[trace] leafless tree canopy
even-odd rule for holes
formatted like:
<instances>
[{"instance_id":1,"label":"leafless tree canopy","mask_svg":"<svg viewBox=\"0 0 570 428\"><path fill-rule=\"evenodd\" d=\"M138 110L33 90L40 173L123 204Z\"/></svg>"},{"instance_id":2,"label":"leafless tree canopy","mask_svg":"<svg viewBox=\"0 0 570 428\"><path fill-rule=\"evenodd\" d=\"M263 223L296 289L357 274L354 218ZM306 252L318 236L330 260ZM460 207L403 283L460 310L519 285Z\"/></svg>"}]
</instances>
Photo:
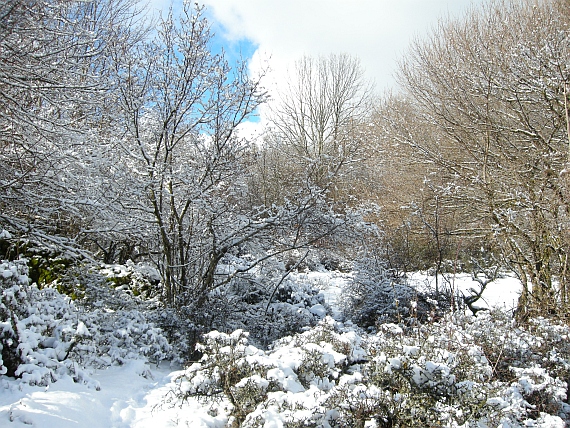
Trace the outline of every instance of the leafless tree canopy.
<instances>
[{"instance_id":1,"label":"leafless tree canopy","mask_svg":"<svg viewBox=\"0 0 570 428\"><path fill-rule=\"evenodd\" d=\"M399 73L401 92L376 100L358 59L346 54L300 58L272 108L269 127L262 140L254 142L242 138L238 128L267 98L261 75L252 77L244 61L232 66L222 54L211 51L212 31L202 7L185 3L179 17L172 12L150 24L135 1L5 0L0 3L0 220L16 230L63 236L100 253L105 261L134 258L153 262L161 272L164 303L175 306L192 302L203 305L209 292L245 275L265 260L295 249L335 247L357 256L365 245L374 246L394 271L432 267L442 273L452 260L457 270L462 257L488 257L516 271L524 284L520 307L534 310L554 301L567 305L569 238L568 189L570 173L569 56L570 6L566 0L520 1L494 0L459 19L442 21L427 40L417 40L402 61ZM384 229L383 240L367 241L354 228L365 223ZM233 254L252 254L250 264L228 268Z\"/></svg>"},{"instance_id":2,"label":"leafless tree canopy","mask_svg":"<svg viewBox=\"0 0 570 428\"><path fill-rule=\"evenodd\" d=\"M462 20L442 21L429 40L416 42L401 65L400 77L405 93L407 107L393 109L382 123L391 123L395 138L412 149L443 181L440 195L462 210L466 210L477 222L468 226L479 235L482 227L487 229L487 236L499 245L505 262L518 271L526 288L521 298L523 307L529 299L542 306L556 297L566 301L568 229L566 172L568 157L567 107L568 69L568 5L564 2L520 2L492 1L481 10L473 10ZM554 286L554 276L560 280L560 289Z\"/></svg>"}]
</instances>

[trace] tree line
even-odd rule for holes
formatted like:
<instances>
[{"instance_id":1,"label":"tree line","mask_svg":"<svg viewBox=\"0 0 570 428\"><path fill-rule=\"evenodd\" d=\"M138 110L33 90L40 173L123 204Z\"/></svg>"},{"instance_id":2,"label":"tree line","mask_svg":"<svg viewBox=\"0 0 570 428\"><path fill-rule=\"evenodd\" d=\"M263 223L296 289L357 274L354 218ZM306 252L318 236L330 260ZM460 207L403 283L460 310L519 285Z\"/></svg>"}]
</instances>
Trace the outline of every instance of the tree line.
<instances>
[{"instance_id":1,"label":"tree line","mask_svg":"<svg viewBox=\"0 0 570 428\"><path fill-rule=\"evenodd\" d=\"M210 47L213 35L203 7L186 3L178 17L172 11L158 20L149 20L135 1L3 0L0 9L0 222L13 231L81 246L106 263L134 260L152 262L161 274L161 298L168 307L204 307L211 292L249 274L270 259L288 260L291 267L299 264L306 250L332 248L350 260L372 254L395 274L432 267L438 274L499 264L517 273L524 286L518 308L522 317L547 310L561 314L568 303L568 209L569 131L567 59L570 3L566 0L520 1L493 0L458 19L443 19L427 39L415 41L399 67L400 89L394 94L376 96L357 59L345 53L299 60L272 106L268 128L258 141L247 141L238 129L268 98L261 75L251 76L246 61L234 65Z\"/></svg>"}]
</instances>

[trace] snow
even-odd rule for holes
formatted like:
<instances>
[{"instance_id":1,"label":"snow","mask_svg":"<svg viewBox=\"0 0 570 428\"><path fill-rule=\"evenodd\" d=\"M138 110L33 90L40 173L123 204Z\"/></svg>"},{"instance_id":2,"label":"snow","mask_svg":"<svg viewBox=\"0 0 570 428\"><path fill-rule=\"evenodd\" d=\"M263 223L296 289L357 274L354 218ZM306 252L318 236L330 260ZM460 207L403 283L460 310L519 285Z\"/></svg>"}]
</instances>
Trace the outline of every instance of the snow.
<instances>
[{"instance_id":1,"label":"snow","mask_svg":"<svg viewBox=\"0 0 570 428\"><path fill-rule=\"evenodd\" d=\"M171 389L171 380L180 373L166 366L152 368L142 360L133 360L122 366L111 367L105 370L96 370L89 375L101 384L100 390L90 389L73 381L70 376L43 388L31 386L15 381L3 380L0 384L0 426L12 427L71 428L81 427L100 428L114 427L119 428L134 427L145 428L185 426L200 427L224 427L227 421L225 416L216 417L208 415L207 408L203 407L197 402L190 402L182 408L164 405L164 398Z\"/></svg>"},{"instance_id":2,"label":"snow","mask_svg":"<svg viewBox=\"0 0 570 428\"><path fill-rule=\"evenodd\" d=\"M480 299L477 303L479 307L488 308L496 307L507 310L511 310L516 308L522 285L519 279L513 273L505 273L494 281L488 284ZM439 276L438 279L440 287L452 288L453 290L458 291L466 296L470 295L470 289L480 290L479 284L473 280L470 274L464 273L459 273L454 275ZM409 282L419 288L426 287L435 288L435 276L426 274L425 272L416 272L410 275Z\"/></svg>"},{"instance_id":3,"label":"snow","mask_svg":"<svg viewBox=\"0 0 570 428\"><path fill-rule=\"evenodd\" d=\"M79 321L76 331L76 335L81 337L82 336L86 337L91 335L89 331L85 325L82 321Z\"/></svg>"},{"instance_id":4,"label":"snow","mask_svg":"<svg viewBox=\"0 0 570 428\"><path fill-rule=\"evenodd\" d=\"M0 393L0 425L7 426L10 421L14 422L13 426L37 426L47 428L87 426L92 427L130 426L124 416L130 413L124 409L141 406L144 396L141 397L141 391L148 389L150 382L139 375L141 365L137 362L131 362L122 367L114 367L93 373L92 377L97 379L101 386L100 391L88 388L75 382L68 376L43 388L34 387L15 381L3 381Z\"/></svg>"},{"instance_id":5,"label":"snow","mask_svg":"<svg viewBox=\"0 0 570 428\"><path fill-rule=\"evenodd\" d=\"M316 315L320 318L324 318L326 316L327 312L327 310L323 305L319 304L314 304L309 310L312 314Z\"/></svg>"},{"instance_id":6,"label":"snow","mask_svg":"<svg viewBox=\"0 0 570 428\"><path fill-rule=\"evenodd\" d=\"M132 355L121 365L114 365L104 369L85 369L89 382L79 382L69 375L62 375L57 381L45 386L31 386L29 381L0 377L0 426L58 428L85 426L96 428L110 427L125 428L130 427L145 428L185 426L198 427L225 427L231 423L229 402L222 400L214 405L189 397L182 403L173 394L173 390L187 391L208 380L201 372L199 363L185 370L162 363L159 367L143 359L132 359ZM372 399L383 391L372 388L359 392L363 375L358 371L342 374L335 367L367 358L367 352L360 346L362 338L347 324L347 330L336 338L351 349L347 355L337 352L337 348L325 341L286 346L278 345L269 354L247 344L248 333L238 329L229 335L213 331L206 336L210 340L219 341L225 345L219 348L221 353L230 354L232 349L241 349L248 364L267 366L265 375L254 374L241 380L235 387L245 388L252 384L261 389L267 389L271 381L277 383L283 391L268 392L268 406L254 410L250 416L260 416L265 422L265 427L283 427L290 415L280 413L287 404L298 403L299 409L295 414L300 418L305 411L309 419L312 413L308 409L321 407L326 391L345 386L355 394ZM343 289L350 281L351 273L323 272L291 273L294 282L316 284L325 297L326 305L314 304L308 311L320 318L323 326L336 324L333 318L342 319L339 307ZM489 398L488 402L501 406L523 405L522 393L548 387L553 381L537 368L521 373L518 387L513 386L503 395ZM441 355L442 361L423 359L412 364L413 380L419 385L439 379L456 382L451 372L454 355ZM514 307L521 285L514 276L503 276L488 286L483 296L485 306ZM380 354L375 360L389 372L400 370L423 352L419 345L402 343L399 354L390 355ZM321 355L320 361L333 377L316 377L307 384L296 375L304 358L309 355ZM477 285L468 275L460 274L453 277L453 287L464 292ZM403 335L402 327L394 324L384 324L377 338ZM78 321L73 331L78 338L91 336L92 332L82 321ZM544 414L540 420L541 426L559 427L561 419ZM478 348L470 348L467 352L475 360L487 365L487 360ZM426 284L435 279L419 272L410 279L419 285ZM4 278L20 275L6 264L0 271ZM46 338L41 346L47 350L57 345L55 339L48 343ZM197 374L191 381L176 382L188 373ZM432 345L436 338L432 335L426 337L426 344ZM42 375L36 367L25 375ZM365 427L376 426L372 421L367 421ZM334 318L327 317L328 305ZM327 417L336 418L333 410Z\"/></svg>"},{"instance_id":7,"label":"snow","mask_svg":"<svg viewBox=\"0 0 570 428\"><path fill-rule=\"evenodd\" d=\"M297 393L305 391L305 389L298 381L296 376L293 371L290 367L282 367L268 370L267 375L269 379L273 379L277 381L282 387L284 389L294 393Z\"/></svg>"}]
</instances>

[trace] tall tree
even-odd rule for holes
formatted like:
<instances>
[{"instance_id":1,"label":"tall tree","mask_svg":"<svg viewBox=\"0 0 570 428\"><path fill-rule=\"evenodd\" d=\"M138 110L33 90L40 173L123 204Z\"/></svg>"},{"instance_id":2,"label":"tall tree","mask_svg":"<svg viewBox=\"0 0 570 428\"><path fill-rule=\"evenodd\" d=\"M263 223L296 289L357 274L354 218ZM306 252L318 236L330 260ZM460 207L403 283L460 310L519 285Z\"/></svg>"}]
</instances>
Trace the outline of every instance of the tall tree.
<instances>
[{"instance_id":1,"label":"tall tree","mask_svg":"<svg viewBox=\"0 0 570 428\"><path fill-rule=\"evenodd\" d=\"M39 2L34 0L7 0L0 3L0 164L0 211L5 221L23 221L49 231L73 236L88 224L94 210L101 206L99 197L82 177L95 165L88 165L97 151L95 135L106 125L103 112L111 87L108 77L108 60L111 47L116 50L124 49L143 33L142 27L134 25L139 16L134 3L128 0L81 1L69 0L52 0Z\"/></svg>"},{"instance_id":2,"label":"tall tree","mask_svg":"<svg viewBox=\"0 0 570 428\"><path fill-rule=\"evenodd\" d=\"M562 178L568 156L568 140L566 114L566 88L568 84L568 52L569 18L567 5L564 1L524 2L493 1L480 11L473 11L462 20L443 22L429 40L416 42L401 68L401 80L421 126L398 119L398 139L413 147L429 162L436 164L449 183L460 189L456 199L474 216L483 215L490 235L501 246L504 259L518 271L525 286L520 303L521 310L547 307L556 297L566 302L568 242L564 232L568 225L566 184ZM556 286L555 277L559 280L560 288Z\"/></svg>"},{"instance_id":3,"label":"tall tree","mask_svg":"<svg viewBox=\"0 0 570 428\"><path fill-rule=\"evenodd\" d=\"M117 216L124 225L130 223L148 247L152 258L161 272L164 303L170 306L202 308L210 293L257 266L261 261L287 250L304 246L339 226L340 221L329 212L319 192L308 192L293 201L277 206L253 205L248 198L249 187L250 144L239 135L238 127L267 97L260 83L261 77L249 77L245 62L232 69L222 53L213 53L210 44L213 36L203 8L185 3L181 19L177 20L170 14L159 26L155 38L141 45L132 55L117 62L116 69L124 131L117 143L119 163L108 170L108 182L113 181L113 199L117 201ZM249 253L249 262L235 266L231 265L232 254Z\"/></svg>"},{"instance_id":4,"label":"tall tree","mask_svg":"<svg viewBox=\"0 0 570 428\"><path fill-rule=\"evenodd\" d=\"M272 112L271 123L273 128L268 148L275 153L269 157L283 156L289 160L281 165L281 170L286 177L305 176L305 182L329 189L337 198L342 192L343 174L349 174L357 161L361 161L365 150L365 140L367 136L366 119L369 115L371 106L372 88L364 78L364 72L358 59L345 54L332 55L317 58L305 57L296 62L288 84L279 94Z\"/></svg>"}]
</instances>

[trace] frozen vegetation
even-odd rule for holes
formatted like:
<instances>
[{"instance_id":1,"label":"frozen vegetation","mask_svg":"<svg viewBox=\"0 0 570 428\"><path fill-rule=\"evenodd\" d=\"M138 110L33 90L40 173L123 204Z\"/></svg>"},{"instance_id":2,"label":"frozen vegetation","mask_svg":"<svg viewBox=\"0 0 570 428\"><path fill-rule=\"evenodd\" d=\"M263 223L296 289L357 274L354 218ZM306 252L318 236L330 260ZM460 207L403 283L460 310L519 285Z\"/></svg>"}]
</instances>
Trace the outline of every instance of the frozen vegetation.
<instances>
[{"instance_id":1,"label":"frozen vegetation","mask_svg":"<svg viewBox=\"0 0 570 428\"><path fill-rule=\"evenodd\" d=\"M390 287L392 296L381 302L384 314L376 314L379 323L359 326L350 321L349 315L359 316L351 289L362 272L329 271L320 266L291 273L268 307L266 294L251 306L268 312L264 334L279 330L277 339L267 344L260 332L249 332L243 328L209 331L201 336L191 359L185 337L172 335L173 315L161 309L157 300L132 291L153 279L153 270L143 265L103 265L82 276L84 296L73 299L57 290L58 281L42 288L30 283L27 262L23 260L0 263L2 374L0 381L0 424L4 426L73 427L153 427L162 426L221 427L232 426L255 427L311 426L315 427L390 426L564 427L570 416L570 407L566 403L570 352L568 327L540 318L531 320L523 327L514 322L511 303L520 285L514 277L503 276L487 287L483 296L488 307L499 306L472 314L463 304L455 310L438 311L436 299L424 322L420 318L422 291L434 278L426 274L415 273L404 286L381 280L376 287ZM477 283L463 273L452 280L457 288L465 293ZM231 323L259 329L251 314L243 313ZM290 332L278 328L286 321Z\"/></svg>"},{"instance_id":2,"label":"frozen vegetation","mask_svg":"<svg viewBox=\"0 0 570 428\"><path fill-rule=\"evenodd\" d=\"M442 20L427 40L414 42L400 68L401 92L378 98L358 59L346 53L297 60L284 87L271 94L265 82L265 67L253 73L247 58L233 59L218 45L211 16L201 4L188 1L151 20L139 0L1 0L0 5L0 426L19 427L324 427L569 427L568 383L570 378L570 252L569 109L568 105L570 13L568 0L491 1L458 20ZM244 123L267 110L264 134L251 141L242 133Z\"/></svg>"}]
</instances>

